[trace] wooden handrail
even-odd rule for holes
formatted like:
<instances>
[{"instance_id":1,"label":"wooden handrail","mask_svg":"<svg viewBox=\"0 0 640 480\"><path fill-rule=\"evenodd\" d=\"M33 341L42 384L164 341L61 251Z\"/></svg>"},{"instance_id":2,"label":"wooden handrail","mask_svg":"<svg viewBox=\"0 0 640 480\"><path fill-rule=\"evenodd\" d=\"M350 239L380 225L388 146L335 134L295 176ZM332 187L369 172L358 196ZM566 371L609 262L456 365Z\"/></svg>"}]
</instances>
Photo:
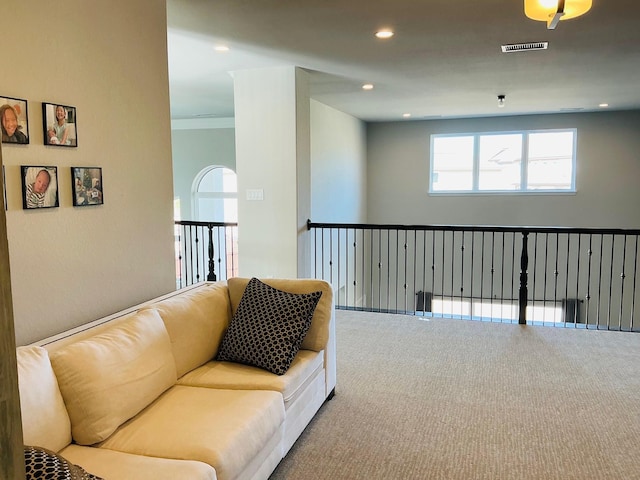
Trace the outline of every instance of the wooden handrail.
<instances>
[{"instance_id":1,"label":"wooden handrail","mask_svg":"<svg viewBox=\"0 0 640 480\"><path fill-rule=\"evenodd\" d=\"M424 230L445 231L491 232L530 233L587 234L640 235L640 229L608 228L574 227L546 226L501 226L479 225L414 225L392 224L369 224L347 223L324 223L312 222L308 219L307 224L307 229L318 228L333 228L350 229L373 230L397 230L420 231Z\"/></svg>"},{"instance_id":2,"label":"wooden handrail","mask_svg":"<svg viewBox=\"0 0 640 480\"><path fill-rule=\"evenodd\" d=\"M316 255L312 260L317 276L330 280L343 296L344 307L380 311L412 312L411 291L424 302L435 294L452 306L457 300L461 313L464 305L474 305L481 317L486 310L493 312L493 304L517 307L509 317L521 324L545 322L548 303L561 310L561 321L552 311L553 322L576 325L580 323L586 327L638 331L635 310L640 298L640 228L599 228L540 226L436 225L324 223L307 220L307 229L316 231L312 234Z\"/></svg>"}]
</instances>

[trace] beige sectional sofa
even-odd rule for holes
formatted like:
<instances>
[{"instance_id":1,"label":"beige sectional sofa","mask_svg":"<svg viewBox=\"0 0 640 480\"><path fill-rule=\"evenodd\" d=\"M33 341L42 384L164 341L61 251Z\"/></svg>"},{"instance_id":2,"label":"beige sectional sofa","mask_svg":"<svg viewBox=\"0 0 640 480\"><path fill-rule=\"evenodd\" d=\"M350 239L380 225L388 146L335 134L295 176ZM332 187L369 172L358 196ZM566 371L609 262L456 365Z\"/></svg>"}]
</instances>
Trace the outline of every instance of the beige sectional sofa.
<instances>
[{"instance_id":1,"label":"beige sectional sofa","mask_svg":"<svg viewBox=\"0 0 640 480\"><path fill-rule=\"evenodd\" d=\"M249 279L234 278L226 282L207 282L183 289L45 340L18 349L19 384L25 445L36 445L56 453L90 473L108 480L245 479L267 479L327 398L332 397L336 382L336 362L333 295L330 285L324 281L305 279L270 279L263 282L282 291L298 294L322 293L313 313L311 324L289 369L281 376L260 368L235 362L214 360Z\"/></svg>"}]
</instances>

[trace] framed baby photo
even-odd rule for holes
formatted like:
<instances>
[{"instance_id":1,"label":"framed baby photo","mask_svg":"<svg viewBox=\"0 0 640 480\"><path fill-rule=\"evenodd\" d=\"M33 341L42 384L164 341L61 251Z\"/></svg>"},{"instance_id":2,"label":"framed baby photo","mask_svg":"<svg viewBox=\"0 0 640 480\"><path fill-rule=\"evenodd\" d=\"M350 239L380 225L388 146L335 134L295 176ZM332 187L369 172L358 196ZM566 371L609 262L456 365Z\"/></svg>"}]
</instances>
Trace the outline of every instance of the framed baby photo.
<instances>
[{"instance_id":1,"label":"framed baby photo","mask_svg":"<svg viewBox=\"0 0 640 480\"><path fill-rule=\"evenodd\" d=\"M28 115L27 100L7 97L0 97L0 124L2 135L2 143L13 144L29 144Z\"/></svg>"},{"instance_id":2,"label":"framed baby photo","mask_svg":"<svg viewBox=\"0 0 640 480\"><path fill-rule=\"evenodd\" d=\"M76 108L71 106L49 103L42 103L42 110L44 141L45 145L60 147L77 147L77 127Z\"/></svg>"},{"instance_id":3,"label":"framed baby photo","mask_svg":"<svg viewBox=\"0 0 640 480\"><path fill-rule=\"evenodd\" d=\"M23 209L30 209L51 208L59 206L57 166L21 166Z\"/></svg>"},{"instance_id":4,"label":"framed baby photo","mask_svg":"<svg viewBox=\"0 0 640 480\"><path fill-rule=\"evenodd\" d=\"M98 167L71 167L72 194L73 198L73 205L78 207L96 205L103 205L102 169Z\"/></svg>"}]
</instances>

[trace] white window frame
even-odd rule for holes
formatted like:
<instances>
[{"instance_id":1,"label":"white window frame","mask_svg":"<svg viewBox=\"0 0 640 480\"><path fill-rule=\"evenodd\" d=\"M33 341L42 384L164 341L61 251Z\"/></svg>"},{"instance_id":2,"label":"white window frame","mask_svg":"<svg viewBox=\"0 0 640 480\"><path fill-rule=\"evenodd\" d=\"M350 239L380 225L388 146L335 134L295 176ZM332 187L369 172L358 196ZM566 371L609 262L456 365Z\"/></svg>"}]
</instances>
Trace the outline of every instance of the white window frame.
<instances>
[{"instance_id":1,"label":"white window frame","mask_svg":"<svg viewBox=\"0 0 640 480\"><path fill-rule=\"evenodd\" d=\"M563 128L556 129L522 130L466 133L434 134L430 135L429 182L429 194L434 196L441 195L504 195L541 194L545 195L552 194L576 194L576 172L577 128ZM551 133L561 133L564 132L572 132L573 138L571 172L571 185L569 189L527 189L528 139L530 134ZM479 141L480 137L492 135L522 135L522 156L520 180L520 189L514 190L479 190L479 162L480 154ZM463 190L434 190L433 186L434 174L434 143L436 139L447 137L474 137L472 179L472 189Z\"/></svg>"}]
</instances>

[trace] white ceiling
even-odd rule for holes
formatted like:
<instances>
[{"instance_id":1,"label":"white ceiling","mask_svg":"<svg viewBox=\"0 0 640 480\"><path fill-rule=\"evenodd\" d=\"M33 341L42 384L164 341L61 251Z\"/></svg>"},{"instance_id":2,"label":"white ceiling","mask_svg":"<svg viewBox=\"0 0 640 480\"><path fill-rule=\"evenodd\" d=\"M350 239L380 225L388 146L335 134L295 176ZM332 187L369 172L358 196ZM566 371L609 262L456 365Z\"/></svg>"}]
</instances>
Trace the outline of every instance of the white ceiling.
<instances>
[{"instance_id":1,"label":"white ceiling","mask_svg":"<svg viewBox=\"0 0 640 480\"><path fill-rule=\"evenodd\" d=\"M608 102L610 110L640 109L640 3L636 0L593 0L593 9L582 17L561 22L555 30L547 30L545 23L530 20L524 15L523 0L167 0L169 73L172 118L233 118L233 70L292 65L311 71L311 98L366 121L401 120L404 113L411 113L411 119L465 117L600 110L599 104ZM520 53L501 53L501 44L549 41L549 50ZM383 42L373 36L381 27L392 27L396 36ZM506 108L497 108L497 95L506 95ZM223 44L231 49L223 54L213 47ZM363 83L375 84L372 91L362 91Z\"/></svg>"}]
</instances>

